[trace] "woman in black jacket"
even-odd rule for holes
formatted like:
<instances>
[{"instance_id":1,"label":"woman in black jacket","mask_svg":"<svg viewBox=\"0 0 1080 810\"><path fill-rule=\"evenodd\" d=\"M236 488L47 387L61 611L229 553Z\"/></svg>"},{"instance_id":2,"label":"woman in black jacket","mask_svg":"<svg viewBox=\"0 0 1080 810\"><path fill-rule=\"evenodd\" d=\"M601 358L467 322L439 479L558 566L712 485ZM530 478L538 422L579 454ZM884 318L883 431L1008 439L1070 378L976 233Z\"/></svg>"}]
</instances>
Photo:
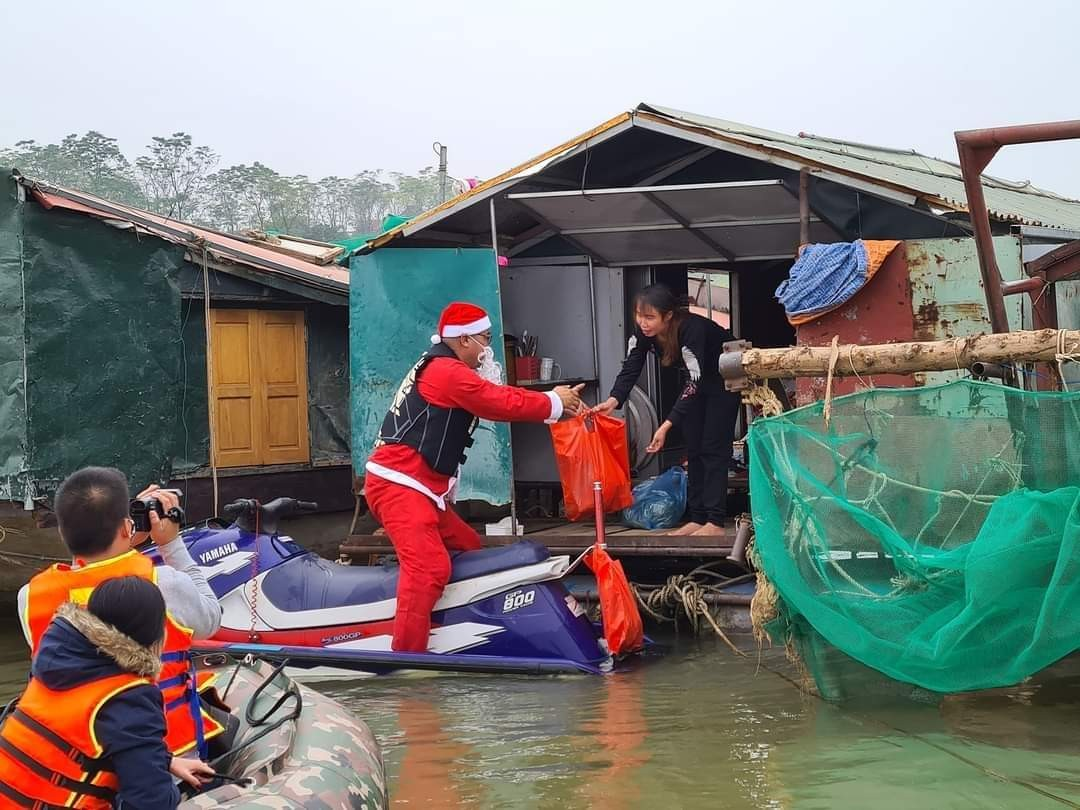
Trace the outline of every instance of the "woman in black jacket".
<instances>
[{"instance_id":1,"label":"woman in black jacket","mask_svg":"<svg viewBox=\"0 0 1080 810\"><path fill-rule=\"evenodd\" d=\"M595 409L605 414L623 406L643 369L648 352L655 352L663 366L674 366L682 371L684 386L679 398L655 434L647 449L651 454L661 451L671 427L679 424L687 444L688 466L687 523L673 534L707 536L724 534L729 469L740 397L726 390L719 372L719 360L724 342L734 339L732 333L711 320L681 308L672 291L664 285L656 284L643 289L635 299L635 332L629 341L628 354L608 399Z\"/></svg>"}]
</instances>

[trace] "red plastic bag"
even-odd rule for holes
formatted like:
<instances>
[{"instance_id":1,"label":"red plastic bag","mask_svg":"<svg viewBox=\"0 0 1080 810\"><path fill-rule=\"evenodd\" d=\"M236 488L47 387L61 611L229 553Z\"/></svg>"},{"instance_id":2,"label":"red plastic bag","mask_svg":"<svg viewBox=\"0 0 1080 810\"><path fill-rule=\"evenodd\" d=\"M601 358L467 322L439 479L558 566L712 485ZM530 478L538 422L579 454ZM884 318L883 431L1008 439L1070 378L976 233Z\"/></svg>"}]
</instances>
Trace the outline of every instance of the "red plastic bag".
<instances>
[{"instance_id":1,"label":"red plastic bag","mask_svg":"<svg viewBox=\"0 0 1080 810\"><path fill-rule=\"evenodd\" d=\"M597 582L604 636L612 655L621 655L639 650L644 646L643 625L635 596L629 584L620 561L612 559L603 546L594 545L584 557L584 561L593 572Z\"/></svg>"},{"instance_id":2,"label":"red plastic bag","mask_svg":"<svg viewBox=\"0 0 1080 810\"><path fill-rule=\"evenodd\" d=\"M577 520L594 513L594 482L601 482L603 489L603 508L606 513L616 512L630 506L633 501L632 497L625 425L622 420L600 414L585 414L550 426L556 460L563 491L566 515L571 520Z\"/></svg>"}]
</instances>

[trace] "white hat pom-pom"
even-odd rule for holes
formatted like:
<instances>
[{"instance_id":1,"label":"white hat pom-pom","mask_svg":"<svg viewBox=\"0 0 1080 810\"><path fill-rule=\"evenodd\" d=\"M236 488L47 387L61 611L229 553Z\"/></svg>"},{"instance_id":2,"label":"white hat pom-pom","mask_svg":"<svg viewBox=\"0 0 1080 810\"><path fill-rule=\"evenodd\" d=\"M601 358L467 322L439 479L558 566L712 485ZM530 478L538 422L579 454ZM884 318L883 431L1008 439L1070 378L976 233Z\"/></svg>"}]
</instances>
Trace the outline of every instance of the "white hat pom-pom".
<instances>
[{"instance_id":1,"label":"white hat pom-pom","mask_svg":"<svg viewBox=\"0 0 1080 810\"><path fill-rule=\"evenodd\" d=\"M437 345L442 342L442 338L437 334L431 336L430 341L433 345Z\"/></svg>"}]
</instances>

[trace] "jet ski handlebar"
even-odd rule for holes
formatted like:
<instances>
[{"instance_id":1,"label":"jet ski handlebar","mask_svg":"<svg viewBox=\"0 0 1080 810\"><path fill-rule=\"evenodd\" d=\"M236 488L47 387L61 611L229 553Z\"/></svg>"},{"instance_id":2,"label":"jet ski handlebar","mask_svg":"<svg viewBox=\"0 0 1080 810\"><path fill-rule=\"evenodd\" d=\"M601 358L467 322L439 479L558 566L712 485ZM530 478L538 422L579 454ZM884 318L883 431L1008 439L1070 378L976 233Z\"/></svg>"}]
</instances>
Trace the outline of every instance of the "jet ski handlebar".
<instances>
[{"instance_id":1,"label":"jet ski handlebar","mask_svg":"<svg viewBox=\"0 0 1080 810\"><path fill-rule=\"evenodd\" d=\"M267 503L261 503L253 499L239 499L223 507L224 515L234 520L237 525L249 531L276 532L278 520L299 514L319 511L317 502L302 501L285 497L279 497Z\"/></svg>"}]
</instances>

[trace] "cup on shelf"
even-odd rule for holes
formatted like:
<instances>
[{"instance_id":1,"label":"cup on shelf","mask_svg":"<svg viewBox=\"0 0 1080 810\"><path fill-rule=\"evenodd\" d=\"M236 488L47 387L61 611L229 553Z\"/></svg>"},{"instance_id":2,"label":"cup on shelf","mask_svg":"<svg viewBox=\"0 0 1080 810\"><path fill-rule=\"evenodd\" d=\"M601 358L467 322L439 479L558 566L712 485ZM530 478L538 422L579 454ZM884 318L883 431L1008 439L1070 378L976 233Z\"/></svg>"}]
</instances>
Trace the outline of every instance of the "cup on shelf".
<instances>
[{"instance_id":1,"label":"cup on shelf","mask_svg":"<svg viewBox=\"0 0 1080 810\"><path fill-rule=\"evenodd\" d=\"M561 368L557 362L552 358L546 357L540 360L539 375L540 381L551 381L561 378Z\"/></svg>"}]
</instances>

